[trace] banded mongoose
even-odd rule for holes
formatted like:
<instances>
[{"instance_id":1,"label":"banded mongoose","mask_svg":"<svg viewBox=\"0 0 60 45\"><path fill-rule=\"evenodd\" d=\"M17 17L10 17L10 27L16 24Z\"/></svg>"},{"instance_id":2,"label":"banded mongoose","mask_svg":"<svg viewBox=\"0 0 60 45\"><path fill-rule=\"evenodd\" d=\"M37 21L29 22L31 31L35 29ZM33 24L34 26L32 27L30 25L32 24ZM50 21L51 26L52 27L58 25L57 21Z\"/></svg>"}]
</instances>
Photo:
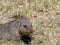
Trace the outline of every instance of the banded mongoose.
<instances>
[{"instance_id":1,"label":"banded mongoose","mask_svg":"<svg viewBox=\"0 0 60 45\"><path fill-rule=\"evenodd\" d=\"M0 40L12 39L15 40L20 40L20 36L26 34L30 35L30 33L31 35L34 31L32 27L32 25L29 18L23 17L19 18L16 18L16 19L6 23L2 24L0 24Z\"/></svg>"}]
</instances>

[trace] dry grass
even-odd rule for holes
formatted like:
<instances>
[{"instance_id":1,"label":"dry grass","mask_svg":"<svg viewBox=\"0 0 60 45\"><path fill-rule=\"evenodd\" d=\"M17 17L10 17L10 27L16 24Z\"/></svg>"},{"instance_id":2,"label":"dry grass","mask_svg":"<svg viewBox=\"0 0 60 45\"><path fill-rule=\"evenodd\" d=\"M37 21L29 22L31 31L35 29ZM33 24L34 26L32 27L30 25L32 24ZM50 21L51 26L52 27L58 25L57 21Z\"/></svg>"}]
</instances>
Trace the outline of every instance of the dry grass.
<instances>
[{"instance_id":1,"label":"dry grass","mask_svg":"<svg viewBox=\"0 0 60 45\"><path fill-rule=\"evenodd\" d=\"M17 17L21 16L21 15L30 17L34 28L35 30L34 34L33 32L33 37L35 38L31 43L31 45L60 45L60 0L0 0L0 18L2 16L3 17L7 17L7 18L11 16L19 16ZM24 43L23 42L9 41L2 41L0 44L1 45L24 45Z\"/></svg>"}]
</instances>

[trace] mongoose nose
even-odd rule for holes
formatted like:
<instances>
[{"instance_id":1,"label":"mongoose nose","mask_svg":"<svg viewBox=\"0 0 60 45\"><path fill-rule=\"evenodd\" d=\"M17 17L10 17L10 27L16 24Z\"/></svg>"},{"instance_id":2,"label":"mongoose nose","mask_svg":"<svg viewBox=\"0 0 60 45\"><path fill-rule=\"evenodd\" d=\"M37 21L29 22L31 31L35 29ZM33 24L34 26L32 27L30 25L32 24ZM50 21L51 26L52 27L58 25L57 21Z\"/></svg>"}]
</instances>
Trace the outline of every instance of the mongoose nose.
<instances>
[{"instance_id":1,"label":"mongoose nose","mask_svg":"<svg viewBox=\"0 0 60 45\"><path fill-rule=\"evenodd\" d=\"M34 31L35 30L30 30L30 33L33 33Z\"/></svg>"}]
</instances>

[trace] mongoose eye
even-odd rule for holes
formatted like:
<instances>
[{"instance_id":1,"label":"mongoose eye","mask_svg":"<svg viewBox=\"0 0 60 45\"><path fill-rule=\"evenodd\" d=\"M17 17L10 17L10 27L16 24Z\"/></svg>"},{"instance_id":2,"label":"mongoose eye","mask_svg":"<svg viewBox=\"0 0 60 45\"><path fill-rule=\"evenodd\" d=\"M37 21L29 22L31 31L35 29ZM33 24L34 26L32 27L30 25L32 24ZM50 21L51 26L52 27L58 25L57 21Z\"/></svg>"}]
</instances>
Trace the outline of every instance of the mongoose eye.
<instances>
[{"instance_id":1,"label":"mongoose eye","mask_svg":"<svg viewBox=\"0 0 60 45\"><path fill-rule=\"evenodd\" d=\"M22 25L26 28L28 26L24 25Z\"/></svg>"}]
</instances>

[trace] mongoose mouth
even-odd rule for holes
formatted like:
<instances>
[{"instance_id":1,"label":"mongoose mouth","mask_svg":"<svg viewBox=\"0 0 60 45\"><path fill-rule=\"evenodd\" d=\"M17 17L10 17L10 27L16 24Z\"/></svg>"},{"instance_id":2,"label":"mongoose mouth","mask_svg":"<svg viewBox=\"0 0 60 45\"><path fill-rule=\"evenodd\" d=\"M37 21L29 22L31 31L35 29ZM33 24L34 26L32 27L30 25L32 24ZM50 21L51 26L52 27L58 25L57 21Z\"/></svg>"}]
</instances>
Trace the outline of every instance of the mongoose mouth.
<instances>
[{"instance_id":1,"label":"mongoose mouth","mask_svg":"<svg viewBox=\"0 0 60 45\"><path fill-rule=\"evenodd\" d=\"M18 32L20 33L18 34L23 35L30 35L34 33L34 30L23 30Z\"/></svg>"},{"instance_id":2,"label":"mongoose mouth","mask_svg":"<svg viewBox=\"0 0 60 45\"><path fill-rule=\"evenodd\" d=\"M31 37L28 35L24 35L26 34L22 35L21 39L24 43L29 44L31 43L32 37Z\"/></svg>"},{"instance_id":3,"label":"mongoose mouth","mask_svg":"<svg viewBox=\"0 0 60 45\"><path fill-rule=\"evenodd\" d=\"M21 39L24 43L29 44L31 43L33 36L32 38L32 33L34 32L22 32L24 33L20 32L21 38Z\"/></svg>"}]
</instances>

